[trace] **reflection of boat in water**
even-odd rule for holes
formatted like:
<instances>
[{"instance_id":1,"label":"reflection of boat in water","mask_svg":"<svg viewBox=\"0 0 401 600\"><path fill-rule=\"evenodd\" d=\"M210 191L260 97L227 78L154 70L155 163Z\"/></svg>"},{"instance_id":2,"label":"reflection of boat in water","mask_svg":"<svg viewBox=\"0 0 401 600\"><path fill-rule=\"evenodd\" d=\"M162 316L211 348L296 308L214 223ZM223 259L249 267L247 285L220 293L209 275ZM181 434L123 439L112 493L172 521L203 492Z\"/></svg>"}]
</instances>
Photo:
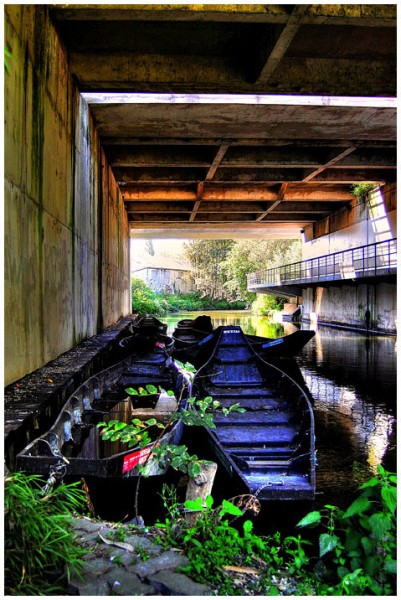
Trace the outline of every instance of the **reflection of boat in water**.
<instances>
[{"instance_id":1,"label":"reflection of boat in water","mask_svg":"<svg viewBox=\"0 0 401 600\"><path fill-rule=\"evenodd\" d=\"M221 403L221 407L227 409L237 403L247 411L243 413L231 412L226 416L219 409L213 418L217 429L207 429L209 444L217 459L225 468L231 477L240 481L247 490L262 500L296 500L313 499L315 494L314 416L307 392L280 368L265 362L254 351L239 326L218 327L214 334L215 344L209 359L194 377L194 393L199 396L210 396Z\"/></svg>"},{"instance_id":2,"label":"reflection of boat in water","mask_svg":"<svg viewBox=\"0 0 401 600\"><path fill-rule=\"evenodd\" d=\"M149 353L139 357L135 355L91 377L74 392L64 405L57 420L49 430L26 446L17 456L17 468L30 473L49 473L51 468L63 466L66 474L75 476L116 477L129 477L138 475L138 465L147 462L147 475L162 474L165 470L149 457L156 439L157 444L179 444L184 426L179 420L163 431L155 426L149 430L153 441L143 448L138 446L129 448L127 444L120 441L102 441L97 423L114 420L130 423L134 419L146 420L155 418L160 423L168 424L171 413L186 407L191 384L166 352L162 349L155 348ZM162 392L153 396L137 395L127 397L126 388L143 388L150 383L158 389L174 391L174 397Z\"/></svg>"}]
</instances>

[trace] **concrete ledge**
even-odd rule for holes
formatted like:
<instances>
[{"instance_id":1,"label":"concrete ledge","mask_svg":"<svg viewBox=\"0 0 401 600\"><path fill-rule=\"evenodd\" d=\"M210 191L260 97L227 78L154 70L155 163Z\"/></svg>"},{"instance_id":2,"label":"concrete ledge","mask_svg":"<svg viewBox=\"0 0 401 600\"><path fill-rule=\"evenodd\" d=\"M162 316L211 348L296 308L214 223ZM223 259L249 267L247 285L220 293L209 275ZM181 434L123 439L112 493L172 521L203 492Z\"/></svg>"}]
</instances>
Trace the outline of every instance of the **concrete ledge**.
<instances>
[{"instance_id":1,"label":"concrete ledge","mask_svg":"<svg viewBox=\"0 0 401 600\"><path fill-rule=\"evenodd\" d=\"M72 393L89 377L116 362L116 351L118 342L127 330L132 321L132 317L124 317L101 333L91 337L38 369L11 384L5 388L4 397L5 414L4 419L5 453L5 462L12 471L15 465L15 457L29 442L49 428L55 420L61 408Z\"/></svg>"}]
</instances>

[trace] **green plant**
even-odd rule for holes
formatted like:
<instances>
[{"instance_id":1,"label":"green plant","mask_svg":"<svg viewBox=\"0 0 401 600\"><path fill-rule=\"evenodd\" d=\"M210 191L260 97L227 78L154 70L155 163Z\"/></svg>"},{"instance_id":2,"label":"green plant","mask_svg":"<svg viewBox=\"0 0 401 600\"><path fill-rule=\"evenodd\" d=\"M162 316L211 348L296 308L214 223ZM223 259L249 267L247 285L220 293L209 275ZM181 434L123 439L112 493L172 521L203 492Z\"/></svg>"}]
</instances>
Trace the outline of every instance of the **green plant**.
<instances>
[{"instance_id":1,"label":"green plant","mask_svg":"<svg viewBox=\"0 0 401 600\"><path fill-rule=\"evenodd\" d=\"M367 199L370 192L374 190L376 186L373 184L363 183L359 183L351 186L350 190L353 195L360 199L365 200Z\"/></svg>"},{"instance_id":2,"label":"green plant","mask_svg":"<svg viewBox=\"0 0 401 600\"><path fill-rule=\"evenodd\" d=\"M147 314L160 315L165 314L167 307L161 296L155 292L140 278L132 278L131 285L132 311L141 315Z\"/></svg>"},{"instance_id":3,"label":"green plant","mask_svg":"<svg viewBox=\"0 0 401 600\"><path fill-rule=\"evenodd\" d=\"M80 558L86 551L78 546L70 526L71 512L83 508L85 497L83 491L76 486L81 484L61 484L45 495L42 488L45 482L39 475L26 475L20 471L6 476L4 493L5 509L4 533L5 541L5 585L6 595L43 595L56 594L65 588L65 576L69 579L72 574L80 574L83 563Z\"/></svg>"},{"instance_id":4,"label":"green plant","mask_svg":"<svg viewBox=\"0 0 401 600\"><path fill-rule=\"evenodd\" d=\"M155 442L152 452L142 465L138 465L138 469L142 475L147 476L147 463L150 458L157 460L160 468L164 469L169 467L194 477L199 474L205 461L200 460L196 455L190 455L186 446L179 446L166 444L158 445L157 442L170 427L174 423L180 420L187 426L200 426L215 428L213 420L213 412L219 408L225 416L233 411L244 412L246 411L237 403L228 408L222 407L220 402L209 396L202 399L188 398L188 408L173 412L166 423L160 423L154 418L143 420L134 417L130 424L116 420L98 423L97 427L101 428L102 441L121 441L127 444L129 448L137 446L143 448L153 441ZM153 395L159 392L174 396L174 392L161 390L152 385L147 385L144 389L125 388L126 393L133 395L146 396ZM189 363L183 363L176 361L179 367L189 378L193 378L195 368ZM151 437L150 430L162 429L158 436Z\"/></svg>"},{"instance_id":5,"label":"green plant","mask_svg":"<svg viewBox=\"0 0 401 600\"><path fill-rule=\"evenodd\" d=\"M188 565L181 570L195 580L212 586L216 590L218 595L243 595L244 591L253 595L279 595L280 587L296 595L307 593L313 590L312 579L309 575L300 576L301 570L308 563L303 548L309 542L296 538L289 538L282 543L279 533L273 536L263 538L253 533L253 524L249 519L236 528L228 521L243 516L244 511L231 501L223 500L222 504L215 509L212 496L208 496L205 503L201 498L185 502L181 509L175 498L168 509L169 514L165 521L156 523L161 532L160 541L165 543L166 547L177 546L184 551L189 560ZM200 514L195 524L191 526L182 515L186 511L194 511ZM295 560L293 571L295 578L287 565ZM166 497L166 508L169 503Z\"/></svg>"},{"instance_id":6,"label":"green plant","mask_svg":"<svg viewBox=\"0 0 401 600\"><path fill-rule=\"evenodd\" d=\"M344 512L332 505L327 505L320 511L314 511L305 516L297 525L301 527L321 525L326 530L319 535L319 557L323 564L324 574L320 590L323 595L359 595L363 594L382 595L391 595L395 590L396 558L396 475L386 471L379 465L377 469L377 475L361 485L359 497Z\"/></svg>"},{"instance_id":7,"label":"green plant","mask_svg":"<svg viewBox=\"0 0 401 600\"><path fill-rule=\"evenodd\" d=\"M281 311L284 305L284 299L274 296L270 294L256 294L256 300L252 304L251 310L253 314L260 315L272 315L276 311Z\"/></svg>"}]
</instances>

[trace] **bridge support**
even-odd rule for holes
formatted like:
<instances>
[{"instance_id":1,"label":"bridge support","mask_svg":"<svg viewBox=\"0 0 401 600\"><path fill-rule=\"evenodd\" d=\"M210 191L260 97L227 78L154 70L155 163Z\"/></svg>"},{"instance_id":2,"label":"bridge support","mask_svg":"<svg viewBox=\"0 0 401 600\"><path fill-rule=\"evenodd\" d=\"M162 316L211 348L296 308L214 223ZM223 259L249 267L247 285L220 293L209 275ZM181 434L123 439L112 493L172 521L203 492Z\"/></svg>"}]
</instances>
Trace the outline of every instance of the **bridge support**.
<instances>
[{"instance_id":1,"label":"bridge support","mask_svg":"<svg viewBox=\"0 0 401 600\"><path fill-rule=\"evenodd\" d=\"M397 296L396 283L382 281L373 283L350 283L346 285L335 285L323 287L309 287L303 291L302 320L337 326L348 328L353 328L386 334L396 334L397 328Z\"/></svg>"}]
</instances>

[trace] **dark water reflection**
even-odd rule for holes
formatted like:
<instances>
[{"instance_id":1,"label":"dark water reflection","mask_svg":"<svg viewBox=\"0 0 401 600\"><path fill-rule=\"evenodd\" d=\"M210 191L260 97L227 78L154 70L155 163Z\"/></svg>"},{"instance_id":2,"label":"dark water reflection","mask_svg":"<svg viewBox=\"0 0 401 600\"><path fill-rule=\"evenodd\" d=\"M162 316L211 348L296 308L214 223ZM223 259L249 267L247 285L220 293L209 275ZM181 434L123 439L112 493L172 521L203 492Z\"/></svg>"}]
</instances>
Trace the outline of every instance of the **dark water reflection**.
<instances>
[{"instance_id":1,"label":"dark water reflection","mask_svg":"<svg viewBox=\"0 0 401 600\"><path fill-rule=\"evenodd\" d=\"M316 507L331 502L341 507L347 506L354 496L358 485L370 477L380 462L390 470L395 470L396 451L395 443L396 389L396 373L397 341L395 337L372 336L325 327L318 327L315 336L296 359L313 398L316 424L316 441L318 462ZM240 325L244 332L273 338L292 333L296 328L292 323L275 323L264 317L256 317L245 311L218 311L205 313L211 315L214 326L230 324ZM180 313L167 318L170 333L174 329L176 322L183 318L194 318L201 313ZM308 323L302 327L308 329Z\"/></svg>"}]
</instances>

